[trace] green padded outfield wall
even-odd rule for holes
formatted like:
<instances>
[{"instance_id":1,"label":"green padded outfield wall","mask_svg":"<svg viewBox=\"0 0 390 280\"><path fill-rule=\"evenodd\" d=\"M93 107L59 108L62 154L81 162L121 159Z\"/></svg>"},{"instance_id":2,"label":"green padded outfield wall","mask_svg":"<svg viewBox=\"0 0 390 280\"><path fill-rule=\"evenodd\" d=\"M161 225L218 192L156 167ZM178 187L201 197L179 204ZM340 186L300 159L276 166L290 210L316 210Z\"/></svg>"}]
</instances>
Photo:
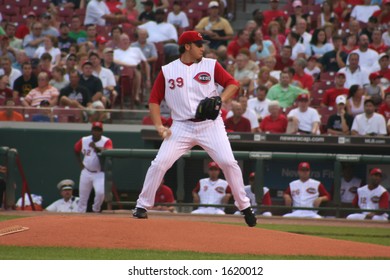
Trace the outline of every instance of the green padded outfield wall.
<instances>
[{"instance_id":1,"label":"green padded outfield wall","mask_svg":"<svg viewBox=\"0 0 390 280\"><path fill-rule=\"evenodd\" d=\"M75 181L77 189L79 180L80 168L72 147L81 137L90 135L90 124L84 124L21 123L0 122L0 146L12 147L17 149L24 169L31 192L43 196L44 202L44 207L59 198L59 193L56 186L60 180L69 178ZM119 189L130 190L136 192L141 189L144 175L147 169L150 164L150 160L141 160L119 159L114 161L114 169L115 183ZM108 136L113 140L114 148L155 148L142 140L140 134L140 130L143 126L125 125L105 125L104 135ZM21 179L18 178L16 197L18 199L21 193Z\"/></svg>"}]
</instances>

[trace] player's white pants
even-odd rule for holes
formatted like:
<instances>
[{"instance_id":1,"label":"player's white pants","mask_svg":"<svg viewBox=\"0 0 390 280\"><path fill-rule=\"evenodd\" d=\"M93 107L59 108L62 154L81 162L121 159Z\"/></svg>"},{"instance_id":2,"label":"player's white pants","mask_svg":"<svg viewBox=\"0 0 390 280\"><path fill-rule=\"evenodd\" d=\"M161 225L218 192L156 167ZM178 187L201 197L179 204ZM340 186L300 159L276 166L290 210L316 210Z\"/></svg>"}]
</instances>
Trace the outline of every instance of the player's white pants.
<instances>
[{"instance_id":1,"label":"player's white pants","mask_svg":"<svg viewBox=\"0 0 390 280\"><path fill-rule=\"evenodd\" d=\"M80 176L79 191L79 197L80 199L78 205L78 212L85 213L87 209L87 205L89 196L94 187L95 194L94 203L92 209L95 212L100 212L101 206L104 201L104 172L98 172L94 173L87 170L83 169Z\"/></svg>"},{"instance_id":2,"label":"player's white pants","mask_svg":"<svg viewBox=\"0 0 390 280\"><path fill-rule=\"evenodd\" d=\"M346 217L346 219L355 220L364 220L367 214L368 213L354 213L356 214L351 214ZM386 214L381 214L383 215L376 215L372 217L372 220L383 221L387 221L388 217Z\"/></svg>"},{"instance_id":3,"label":"player's white pants","mask_svg":"<svg viewBox=\"0 0 390 280\"><path fill-rule=\"evenodd\" d=\"M166 172L174 163L179 158L186 152L196 145L200 145L221 168L230 187L231 187L236 206L241 210L250 207L250 201L245 192L241 169L234 158L224 125L220 116L215 121L207 120L202 122L180 121L174 121L171 129L172 135L164 140L160 148L156 157L152 162L147 172L142 191L137 202L136 206L147 209L153 206L156 192Z\"/></svg>"},{"instance_id":4,"label":"player's white pants","mask_svg":"<svg viewBox=\"0 0 390 280\"><path fill-rule=\"evenodd\" d=\"M191 212L193 214L210 214L225 215L225 212L222 210L218 208L212 207L201 207Z\"/></svg>"},{"instance_id":5,"label":"player's white pants","mask_svg":"<svg viewBox=\"0 0 390 280\"><path fill-rule=\"evenodd\" d=\"M285 217L296 217L313 218L323 218L322 216L318 215L315 211L305 210L296 210L291 213L289 213L282 216Z\"/></svg>"}]
</instances>

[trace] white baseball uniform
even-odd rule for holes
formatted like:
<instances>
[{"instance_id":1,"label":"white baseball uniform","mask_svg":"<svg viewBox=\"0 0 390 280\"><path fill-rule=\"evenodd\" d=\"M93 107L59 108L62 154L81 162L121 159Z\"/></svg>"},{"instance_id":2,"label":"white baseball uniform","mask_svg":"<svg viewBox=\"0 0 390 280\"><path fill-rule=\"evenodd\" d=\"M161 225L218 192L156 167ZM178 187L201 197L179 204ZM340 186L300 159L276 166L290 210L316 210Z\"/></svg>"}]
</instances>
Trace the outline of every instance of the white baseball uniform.
<instances>
[{"instance_id":1,"label":"white baseball uniform","mask_svg":"<svg viewBox=\"0 0 390 280\"><path fill-rule=\"evenodd\" d=\"M317 198L326 195L329 199L329 195L322 183L313 179L309 179L303 183L301 180L296 180L290 183L289 187L286 189L285 193L291 196L294 207L313 207L314 202ZM322 216L318 215L316 210L301 210L292 210L294 212L283 215L283 217L299 217L318 218L322 218Z\"/></svg>"},{"instance_id":2,"label":"white baseball uniform","mask_svg":"<svg viewBox=\"0 0 390 280\"><path fill-rule=\"evenodd\" d=\"M374 189L370 190L367 185L364 186L357 189L357 193L353 202L353 204L361 209L365 209L369 210L370 209L374 210L381 209L389 209L389 194L385 188L381 184ZM347 216L347 219L355 219L364 220L369 211L366 211L362 213L351 214ZM373 216L372 220L381 220L385 221L388 219L388 215L389 214L385 213L381 215L377 215Z\"/></svg>"},{"instance_id":3,"label":"white baseball uniform","mask_svg":"<svg viewBox=\"0 0 390 280\"><path fill-rule=\"evenodd\" d=\"M226 181L222 179L218 179L215 181L213 181L209 178L204 178L199 181L193 192L197 192L199 196L200 200L200 204L221 204L223 199L227 193L231 193L231 190ZM197 209L191 212L193 214L225 214L223 208L201 206Z\"/></svg>"},{"instance_id":4,"label":"white baseball uniform","mask_svg":"<svg viewBox=\"0 0 390 280\"><path fill-rule=\"evenodd\" d=\"M357 190L362 184L362 180L358 178L354 177L349 181L348 182L343 178L341 179L340 196L341 202L346 203L352 203L352 202L356 195L357 191Z\"/></svg>"},{"instance_id":5,"label":"white baseball uniform","mask_svg":"<svg viewBox=\"0 0 390 280\"><path fill-rule=\"evenodd\" d=\"M54 212L78 212L78 206L79 198L77 197L72 196L68 201L65 201L63 198L56 201L49 205L46 209L47 211Z\"/></svg>"},{"instance_id":6,"label":"white baseball uniform","mask_svg":"<svg viewBox=\"0 0 390 280\"><path fill-rule=\"evenodd\" d=\"M80 199L78 205L78 212L85 213L87 209L87 205L89 196L93 187L95 191L95 195L94 202L92 209L95 212L100 212L101 206L104 200L104 173L102 170L99 158L97 154L94 149L89 146L92 141L93 143L92 135L81 138L76 144L74 148L76 153L81 153L84 155L83 162L84 168L81 172L80 176L79 191L79 195ZM96 147L101 148L108 149L112 149L113 145L111 139L104 136L97 142L95 142Z\"/></svg>"},{"instance_id":7,"label":"white baseball uniform","mask_svg":"<svg viewBox=\"0 0 390 280\"><path fill-rule=\"evenodd\" d=\"M213 59L204 58L199 62L188 65L183 63L178 59L163 67L154 84L149 102L159 104L164 98L171 111L171 116L173 120L170 137L165 138L156 157L152 162L147 172L142 191L135 207L147 209L153 206L156 191L164 175L177 159L193 147L199 144L221 168L233 193L235 203L240 211L250 207L250 202L245 193L242 172L234 158L221 115L216 120L194 121L197 106L202 99L218 95L216 83L224 87L231 84L238 85L234 78L224 70L222 66Z\"/></svg>"},{"instance_id":8,"label":"white baseball uniform","mask_svg":"<svg viewBox=\"0 0 390 280\"><path fill-rule=\"evenodd\" d=\"M250 199L251 205L256 207L257 205L255 194L253 193L251 189L251 185L247 185L246 187L245 185L245 191L248 198ZM262 205L271 205L271 199L269 191L269 188L265 187L263 187L263 192ZM269 211L267 211L262 213L263 216L272 216L272 213ZM254 208L255 213L257 212L257 208L256 211Z\"/></svg>"}]
</instances>

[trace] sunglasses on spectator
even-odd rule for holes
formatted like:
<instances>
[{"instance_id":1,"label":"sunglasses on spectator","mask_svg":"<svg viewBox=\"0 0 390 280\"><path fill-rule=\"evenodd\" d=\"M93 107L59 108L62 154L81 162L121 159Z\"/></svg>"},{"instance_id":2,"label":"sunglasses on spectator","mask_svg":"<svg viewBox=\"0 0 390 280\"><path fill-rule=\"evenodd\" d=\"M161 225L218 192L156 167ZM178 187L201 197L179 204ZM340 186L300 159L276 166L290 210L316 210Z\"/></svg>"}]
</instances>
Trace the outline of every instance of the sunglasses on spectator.
<instances>
[{"instance_id":1,"label":"sunglasses on spectator","mask_svg":"<svg viewBox=\"0 0 390 280\"><path fill-rule=\"evenodd\" d=\"M201 48L203 46L203 42L193 42L194 46L195 45L199 48Z\"/></svg>"}]
</instances>

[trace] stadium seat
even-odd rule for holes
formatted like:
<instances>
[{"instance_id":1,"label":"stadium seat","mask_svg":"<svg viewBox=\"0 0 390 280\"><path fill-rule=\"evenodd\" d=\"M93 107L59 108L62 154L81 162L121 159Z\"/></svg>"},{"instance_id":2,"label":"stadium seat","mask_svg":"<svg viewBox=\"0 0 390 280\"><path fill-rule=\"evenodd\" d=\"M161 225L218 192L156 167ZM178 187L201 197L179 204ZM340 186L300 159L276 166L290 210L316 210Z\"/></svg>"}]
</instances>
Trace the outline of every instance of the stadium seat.
<instances>
[{"instance_id":1,"label":"stadium seat","mask_svg":"<svg viewBox=\"0 0 390 280\"><path fill-rule=\"evenodd\" d=\"M320 75L320 81L334 81L336 72L321 72Z\"/></svg>"},{"instance_id":2,"label":"stadium seat","mask_svg":"<svg viewBox=\"0 0 390 280\"><path fill-rule=\"evenodd\" d=\"M202 17L202 13L201 11L190 8L186 10L185 11L185 12L187 15L189 22L189 30L194 29L194 28L200 20Z\"/></svg>"},{"instance_id":3,"label":"stadium seat","mask_svg":"<svg viewBox=\"0 0 390 280\"><path fill-rule=\"evenodd\" d=\"M120 99L120 109L123 109L124 105L124 99L126 95L130 96L131 101L132 105L134 103L132 90L133 86L133 81L135 77L135 73L133 68L121 66L121 74L119 79L120 89L121 89L120 96L119 101Z\"/></svg>"},{"instance_id":4,"label":"stadium seat","mask_svg":"<svg viewBox=\"0 0 390 280\"><path fill-rule=\"evenodd\" d=\"M73 14L73 10L72 8L68 8L60 7L58 10L58 14L56 14L60 17L71 17Z\"/></svg>"},{"instance_id":5,"label":"stadium seat","mask_svg":"<svg viewBox=\"0 0 390 280\"><path fill-rule=\"evenodd\" d=\"M0 7L0 12L2 13L3 17L6 16L10 17L15 16L19 14L19 8L20 7L8 4L7 4L5 5Z\"/></svg>"},{"instance_id":6,"label":"stadium seat","mask_svg":"<svg viewBox=\"0 0 390 280\"><path fill-rule=\"evenodd\" d=\"M45 8L48 8L51 2L51 0L31 0L31 4L29 5L33 6L37 6Z\"/></svg>"},{"instance_id":7,"label":"stadium seat","mask_svg":"<svg viewBox=\"0 0 390 280\"><path fill-rule=\"evenodd\" d=\"M26 15L20 14L19 15L13 16L12 15L11 22L12 22L16 24L17 25L21 25L26 23Z\"/></svg>"},{"instance_id":8,"label":"stadium seat","mask_svg":"<svg viewBox=\"0 0 390 280\"><path fill-rule=\"evenodd\" d=\"M13 5L20 8L30 6L30 0L14 0L12 4Z\"/></svg>"},{"instance_id":9,"label":"stadium seat","mask_svg":"<svg viewBox=\"0 0 390 280\"><path fill-rule=\"evenodd\" d=\"M321 86L321 83L317 82L315 83L314 83L310 92L312 93L310 94L311 100L311 104L312 106L316 106L320 105L321 102L325 91Z\"/></svg>"},{"instance_id":10,"label":"stadium seat","mask_svg":"<svg viewBox=\"0 0 390 280\"><path fill-rule=\"evenodd\" d=\"M33 6L27 7L23 7L21 10L22 15L26 15L30 12L34 12L38 17L48 11L45 9L47 8L35 5Z\"/></svg>"},{"instance_id":11,"label":"stadium seat","mask_svg":"<svg viewBox=\"0 0 390 280\"><path fill-rule=\"evenodd\" d=\"M321 107L317 109L317 110L321 117L321 126L320 124L321 133L326 133L327 129L326 128L328 120L330 116L336 113L336 109L333 107Z\"/></svg>"}]
</instances>

